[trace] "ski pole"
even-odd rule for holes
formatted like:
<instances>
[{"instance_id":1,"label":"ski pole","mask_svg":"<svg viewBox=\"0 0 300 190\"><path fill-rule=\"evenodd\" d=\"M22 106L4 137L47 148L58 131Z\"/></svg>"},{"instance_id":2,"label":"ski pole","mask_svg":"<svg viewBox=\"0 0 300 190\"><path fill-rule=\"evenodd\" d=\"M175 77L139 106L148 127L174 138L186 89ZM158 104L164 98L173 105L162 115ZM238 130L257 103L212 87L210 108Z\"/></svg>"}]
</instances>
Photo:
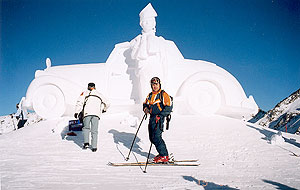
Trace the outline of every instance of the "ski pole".
<instances>
[{"instance_id":1,"label":"ski pole","mask_svg":"<svg viewBox=\"0 0 300 190\"><path fill-rule=\"evenodd\" d=\"M143 172L146 173L146 169L149 162L149 158L152 146L152 144L153 144L151 140L150 139L151 143L147 157L147 162L146 160L145 168ZM154 131L157 129L158 123L157 121L156 123L156 127L155 125ZM154 134L153 132L152 139L154 139Z\"/></svg>"},{"instance_id":2,"label":"ski pole","mask_svg":"<svg viewBox=\"0 0 300 190\"><path fill-rule=\"evenodd\" d=\"M149 162L149 158L152 146L153 143L151 143L148 154L146 163L145 168L143 172L146 173L147 173L146 170L147 166Z\"/></svg>"},{"instance_id":3,"label":"ski pole","mask_svg":"<svg viewBox=\"0 0 300 190\"><path fill-rule=\"evenodd\" d=\"M147 116L147 114L145 113L140 123L134 138L131 145L127 158L125 158L126 161L130 160L129 159L130 154L133 147L133 145L137 136L137 134L139 130L144 119L146 120Z\"/></svg>"}]
</instances>

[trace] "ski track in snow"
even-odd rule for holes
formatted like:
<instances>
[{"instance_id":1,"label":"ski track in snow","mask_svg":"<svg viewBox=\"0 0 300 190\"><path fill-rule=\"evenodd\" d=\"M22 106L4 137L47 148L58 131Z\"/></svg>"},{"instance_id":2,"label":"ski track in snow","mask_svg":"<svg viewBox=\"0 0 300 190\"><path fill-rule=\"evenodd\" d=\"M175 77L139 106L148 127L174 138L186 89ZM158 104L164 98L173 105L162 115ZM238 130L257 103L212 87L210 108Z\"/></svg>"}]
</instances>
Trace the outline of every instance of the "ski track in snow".
<instances>
[{"instance_id":1,"label":"ski track in snow","mask_svg":"<svg viewBox=\"0 0 300 190\"><path fill-rule=\"evenodd\" d=\"M120 123L123 117L107 116L101 119L99 128L98 151L94 153L89 150L81 150L82 135L79 131L75 137L65 136L66 131L58 132L57 125L61 121L44 121L4 135L0 135L0 166L1 190L12 189L134 189L281 189L296 189L300 187L300 157L292 156L291 151L300 156L300 140L298 135L284 134L285 143L278 145L269 144L270 137L277 132L275 131L240 121L219 116L203 117L181 116L173 115L169 130L163 133L169 152L174 153L175 159L199 159L200 167L172 167L148 166L147 173L143 173L144 167L116 167L108 166L107 162L125 162L132 140L137 129ZM148 119L142 126L139 132L136 143L130 156L129 162L145 161L150 146L147 129ZM157 153L153 145L151 156L155 156Z\"/></svg>"}]
</instances>

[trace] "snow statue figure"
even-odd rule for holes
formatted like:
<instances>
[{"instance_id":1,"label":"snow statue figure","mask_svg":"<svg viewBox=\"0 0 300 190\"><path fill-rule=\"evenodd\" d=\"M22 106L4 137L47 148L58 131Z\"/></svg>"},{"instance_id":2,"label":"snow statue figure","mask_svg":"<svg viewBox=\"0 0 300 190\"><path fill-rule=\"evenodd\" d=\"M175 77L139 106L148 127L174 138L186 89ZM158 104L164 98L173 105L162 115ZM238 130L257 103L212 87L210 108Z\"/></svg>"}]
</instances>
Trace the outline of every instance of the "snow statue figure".
<instances>
[{"instance_id":1,"label":"snow statue figure","mask_svg":"<svg viewBox=\"0 0 300 190\"><path fill-rule=\"evenodd\" d=\"M161 87L174 97L174 112L181 114L192 114L196 115L215 114L246 120L258 112L258 107L252 96L247 97L243 89L235 77L225 70L213 63L200 60L192 60L184 58L173 41L167 40L162 37L155 36L156 28L156 23L155 18L157 14L150 3L140 12L140 24L143 32L129 42L117 43L105 63L95 63L59 66L51 66L50 59L46 61L47 68L43 70L37 70L35 74L35 78L28 87L24 104L28 109L34 110L37 114L43 118L56 118L65 115L74 115L74 109L78 94L84 90L87 84L92 80L104 95L108 97L111 103L111 108L108 113L125 112L135 115L140 110L141 102L150 90L149 81L154 76L160 77L164 85Z\"/></svg>"},{"instance_id":2,"label":"snow statue figure","mask_svg":"<svg viewBox=\"0 0 300 190\"><path fill-rule=\"evenodd\" d=\"M143 102L149 90L149 82L151 78L155 76L160 78L165 87L167 87L168 68L168 64L175 64L182 61L183 57L177 48L175 44L171 41L165 40L162 36L158 37L155 35L156 31L156 22L155 17L158 17L156 12L150 3L139 13L140 21L140 25L142 28L142 34L140 34L128 43L124 43L123 45L127 45L129 47L126 61L129 67L129 72L131 75L134 91L133 89L132 97L137 104ZM128 57L129 53L131 57Z\"/></svg>"},{"instance_id":3,"label":"snow statue figure","mask_svg":"<svg viewBox=\"0 0 300 190\"><path fill-rule=\"evenodd\" d=\"M160 37L155 36L156 28L156 22L155 17L157 17L157 14L150 3L139 13L140 19L140 25L142 28L142 34L139 35L130 42L131 52L131 58L135 61L136 65L136 69L135 73L138 79L138 97L136 97L138 103L140 103L144 100L147 95L147 89L144 87L148 87L150 79L155 76L160 78L164 83L164 79L167 74L167 66L164 59L166 59L163 47L164 39Z\"/></svg>"}]
</instances>

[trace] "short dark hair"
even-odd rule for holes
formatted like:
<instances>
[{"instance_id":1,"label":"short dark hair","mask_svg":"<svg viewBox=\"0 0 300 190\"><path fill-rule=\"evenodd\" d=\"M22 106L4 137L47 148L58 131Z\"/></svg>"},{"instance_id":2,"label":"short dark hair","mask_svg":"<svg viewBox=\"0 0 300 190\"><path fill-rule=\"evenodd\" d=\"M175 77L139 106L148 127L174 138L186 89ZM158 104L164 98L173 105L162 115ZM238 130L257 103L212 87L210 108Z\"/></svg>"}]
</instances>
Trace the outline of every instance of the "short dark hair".
<instances>
[{"instance_id":1,"label":"short dark hair","mask_svg":"<svg viewBox=\"0 0 300 190\"><path fill-rule=\"evenodd\" d=\"M90 83L89 82L88 87L95 87L95 83Z\"/></svg>"}]
</instances>

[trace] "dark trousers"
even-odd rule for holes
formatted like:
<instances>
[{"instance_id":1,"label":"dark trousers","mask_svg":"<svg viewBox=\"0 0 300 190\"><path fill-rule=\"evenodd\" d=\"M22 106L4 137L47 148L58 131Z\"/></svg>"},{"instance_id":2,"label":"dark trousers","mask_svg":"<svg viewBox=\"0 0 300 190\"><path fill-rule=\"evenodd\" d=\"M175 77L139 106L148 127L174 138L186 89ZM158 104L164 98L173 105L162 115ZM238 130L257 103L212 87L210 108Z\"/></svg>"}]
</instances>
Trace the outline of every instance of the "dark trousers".
<instances>
[{"instance_id":1,"label":"dark trousers","mask_svg":"<svg viewBox=\"0 0 300 190\"><path fill-rule=\"evenodd\" d=\"M156 149L160 156L168 156L168 151L165 143L163 139L162 138L163 126L163 122L164 118L161 118L159 122L157 123L156 124L155 116L150 116L149 125L148 124L149 137L150 141L155 145Z\"/></svg>"}]
</instances>

